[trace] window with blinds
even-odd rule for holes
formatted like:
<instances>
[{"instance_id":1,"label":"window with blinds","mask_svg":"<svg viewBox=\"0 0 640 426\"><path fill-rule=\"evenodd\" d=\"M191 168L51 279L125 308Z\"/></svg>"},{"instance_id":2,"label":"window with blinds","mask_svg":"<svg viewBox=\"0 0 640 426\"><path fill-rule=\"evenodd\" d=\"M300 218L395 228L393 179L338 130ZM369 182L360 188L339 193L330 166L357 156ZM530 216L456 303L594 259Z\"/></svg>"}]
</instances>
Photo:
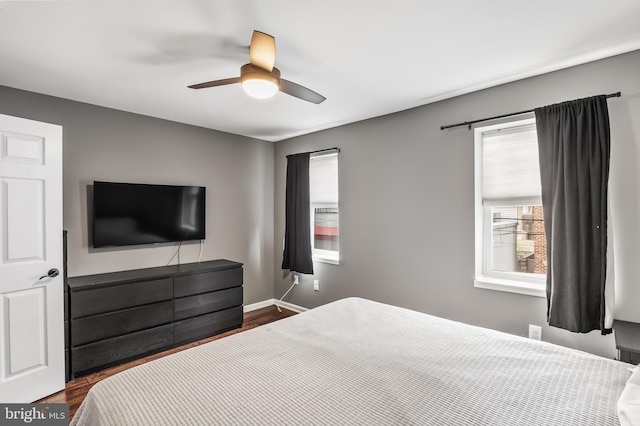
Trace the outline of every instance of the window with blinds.
<instances>
[{"instance_id":1,"label":"window with blinds","mask_svg":"<svg viewBox=\"0 0 640 426\"><path fill-rule=\"evenodd\" d=\"M338 192L338 153L334 151L317 153L311 156L309 165L310 181L311 224L312 246L313 260L318 261L339 264L339 223Z\"/></svg>"},{"instance_id":2,"label":"window with blinds","mask_svg":"<svg viewBox=\"0 0 640 426\"><path fill-rule=\"evenodd\" d=\"M537 138L534 119L529 119L497 125L477 128L475 133L476 141L476 285L497 280L502 286L513 287L509 291L539 294L545 279L547 265L546 256L546 242L541 197L540 175Z\"/></svg>"}]
</instances>

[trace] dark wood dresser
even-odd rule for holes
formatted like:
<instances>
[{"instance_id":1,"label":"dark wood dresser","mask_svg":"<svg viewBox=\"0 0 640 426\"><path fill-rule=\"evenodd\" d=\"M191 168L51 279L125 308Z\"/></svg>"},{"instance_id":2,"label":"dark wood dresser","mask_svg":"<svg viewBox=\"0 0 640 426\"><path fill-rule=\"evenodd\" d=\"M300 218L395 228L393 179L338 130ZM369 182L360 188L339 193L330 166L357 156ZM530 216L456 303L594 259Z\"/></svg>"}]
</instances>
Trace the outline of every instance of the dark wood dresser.
<instances>
[{"instance_id":1,"label":"dark wood dresser","mask_svg":"<svg viewBox=\"0 0 640 426\"><path fill-rule=\"evenodd\" d=\"M69 335L71 379L115 365L190 342L212 336L241 326L243 319L243 271L241 263L222 259L210 261L67 278L70 337Z\"/></svg>"}]
</instances>

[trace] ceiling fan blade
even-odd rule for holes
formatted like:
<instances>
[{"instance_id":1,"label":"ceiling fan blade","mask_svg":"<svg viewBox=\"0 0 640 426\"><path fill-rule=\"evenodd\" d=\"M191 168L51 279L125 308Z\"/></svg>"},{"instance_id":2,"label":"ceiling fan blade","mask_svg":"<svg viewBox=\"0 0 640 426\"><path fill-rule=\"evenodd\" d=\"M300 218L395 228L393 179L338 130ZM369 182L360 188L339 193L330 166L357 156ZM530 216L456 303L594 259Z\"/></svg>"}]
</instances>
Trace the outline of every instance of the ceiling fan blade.
<instances>
[{"instance_id":1,"label":"ceiling fan blade","mask_svg":"<svg viewBox=\"0 0 640 426\"><path fill-rule=\"evenodd\" d=\"M240 77L234 77L236 78L231 78L218 80L207 82L191 85L187 88L198 89L220 86L237 83L241 82L240 81Z\"/></svg>"},{"instance_id":2,"label":"ceiling fan blade","mask_svg":"<svg viewBox=\"0 0 640 426\"><path fill-rule=\"evenodd\" d=\"M321 103L327 98L305 87L290 81L284 79L280 79L280 91L300 99L317 104Z\"/></svg>"},{"instance_id":3,"label":"ceiling fan blade","mask_svg":"<svg viewBox=\"0 0 640 426\"><path fill-rule=\"evenodd\" d=\"M254 30L251 41L250 48L250 60L251 64L271 72L275 63L275 39L270 35Z\"/></svg>"}]
</instances>

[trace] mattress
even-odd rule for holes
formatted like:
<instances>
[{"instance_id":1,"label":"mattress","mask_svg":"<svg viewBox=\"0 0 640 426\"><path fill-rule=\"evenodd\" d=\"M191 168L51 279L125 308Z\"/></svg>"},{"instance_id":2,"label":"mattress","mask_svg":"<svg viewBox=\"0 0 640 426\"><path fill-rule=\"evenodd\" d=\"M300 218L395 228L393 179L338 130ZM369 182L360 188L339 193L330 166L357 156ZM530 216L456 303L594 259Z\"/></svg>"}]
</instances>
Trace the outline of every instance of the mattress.
<instances>
[{"instance_id":1,"label":"mattress","mask_svg":"<svg viewBox=\"0 0 640 426\"><path fill-rule=\"evenodd\" d=\"M91 389L72 421L72 425L464 425L618 425L616 403L630 374L627 364L563 347L456 322L359 298L348 298L313 309L304 313L180 352L130 369L99 382Z\"/></svg>"}]
</instances>

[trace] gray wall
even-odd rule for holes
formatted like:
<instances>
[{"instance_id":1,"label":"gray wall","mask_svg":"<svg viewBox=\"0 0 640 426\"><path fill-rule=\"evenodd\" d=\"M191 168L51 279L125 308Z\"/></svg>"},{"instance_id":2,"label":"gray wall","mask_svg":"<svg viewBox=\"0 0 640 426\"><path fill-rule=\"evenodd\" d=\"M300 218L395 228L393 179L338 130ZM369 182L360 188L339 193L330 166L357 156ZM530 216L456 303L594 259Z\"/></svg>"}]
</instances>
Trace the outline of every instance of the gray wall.
<instances>
[{"instance_id":1,"label":"gray wall","mask_svg":"<svg viewBox=\"0 0 640 426\"><path fill-rule=\"evenodd\" d=\"M68 230L68 267L70 276L166 265L176 249L175 244L115 249L94 249L88 246L87 187L95 180L126 182L207 186L206 237L201 260L224 258L244 263L245 303L253 303L273 297L273 200L273 143L266 142L148 117L4 87L0 87L0 113L63 125L64 228ZM181 263L197 261L200 247L197 243L183 244L180 256Z\"/></svg>"},{"instance_id":2,"label":"gray wall","mask_svg":"<svg viewBox=\"0 0 640 426\"><path fill-rule=\"evenodd\" d=\"M473 134L464 128L441 132L438 126L597 94L623 91L623 98L609 100L613 140L610 187L615 239L617 286L617 318L640 322L640 285L636 285L637 243L640 239L640 188L638 171L640 153L640 51L586 65L474 93L438 103L273 144L237 136L0 86L0 113L64 125L64 226L69 232L69 268L70 276L163 265L168 262L176 246L168 245L117 250L93 250L87 245L87 185L96 180L202 185L208 187L207 236L202 259L227 258L245 263L245 303L253 303L282 295L290 285L280 271L284 223L284 182L287 153L340 146L341 265L316 264L316 277L304 276L289 301L311 308L346 296L361 296L524 336L529 323L544 324L546 305L540 298L473 288ZM544 326L542 339L608 356L614 356L613 336L579 335ZM190 243L181 249L181 262L197 261L199 245ZM320 292L312 291L312 278L320 279Z\"/></svg>"},{"instance_id":3,"label":"gray wall","mask_svg":"<svg viewBox=\"0 0 640 426\"><path fill-rule=\"evenodd\" d=\"M283 279L280 268L284 227L284 207L286 154L337 146L341 148L339 164L340 192L340 226L341 262L339 266L317 263L315 276L301 276L301 284L294 289L289 302L307 307L313 307L348 296L360 296L519 335L526 335L529 323L543 325L543 339L610 357L615 355L614 338L593 333L582 335L546 326L546 302L543 298L474 288L474 188L473 133L465 127L443 132L439 126L512 112L597 94L621 91L624 97L609 100L612 130L612 150L610 192L615 239L617 286L617 318L640 321L640 287L637 276L640 206L639 168L640 160L640 51L593 63L493 88L399 113L276 143L275 166L274 292L279 298L290 285L290 279ZM312 291L313 278L320 279L320 292Z\"/></svg>"}]
</instances>

